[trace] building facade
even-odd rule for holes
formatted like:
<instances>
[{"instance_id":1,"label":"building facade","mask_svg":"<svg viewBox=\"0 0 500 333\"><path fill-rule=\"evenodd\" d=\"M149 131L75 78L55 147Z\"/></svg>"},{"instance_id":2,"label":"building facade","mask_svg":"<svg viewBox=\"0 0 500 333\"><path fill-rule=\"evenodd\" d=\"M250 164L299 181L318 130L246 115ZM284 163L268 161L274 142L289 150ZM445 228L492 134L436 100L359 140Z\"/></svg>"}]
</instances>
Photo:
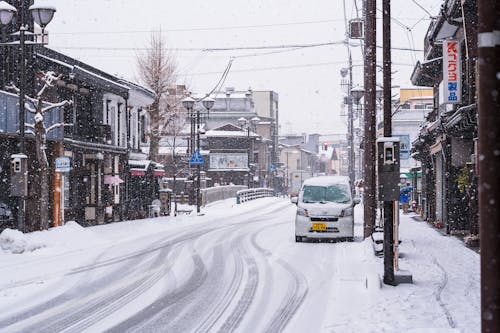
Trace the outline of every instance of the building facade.
<instances>
[{"instance_id":1,"label":"building facade","mask_svg":"<svg viewBox=\"0 0 500 333\"><path fill-rule=\"evenodd\" d=\"M413 143L413 156L422 163L422 196L424 201L423 216L439 226L444 226L448 233L468 233L472 235L478 235L477 214L477 107L476 102L477 14L476 1L445 0L439 15L431 21L424 42L425 61L416 63L411 79L414 85L433 88L433 109L428 115L418 137Z\"/></svg>"}]
</instances>

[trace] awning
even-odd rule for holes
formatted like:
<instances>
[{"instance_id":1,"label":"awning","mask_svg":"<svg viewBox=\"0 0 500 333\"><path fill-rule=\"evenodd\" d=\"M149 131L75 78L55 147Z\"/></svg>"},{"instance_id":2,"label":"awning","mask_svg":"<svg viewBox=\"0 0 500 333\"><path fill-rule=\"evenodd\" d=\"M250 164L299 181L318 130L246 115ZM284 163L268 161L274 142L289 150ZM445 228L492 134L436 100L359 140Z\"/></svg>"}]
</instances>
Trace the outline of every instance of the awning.
<instances>
[{"instance_id":1,"label":"awning","mask_svg":"<svg viewBox=\"0 0 500 333\"><path fill-rule=\"evenodd\" d=\"M144 176L146 173L145 169L130 169L130 174L133 176Z\"/></svg>"},{"instance_id":2,"label":"awning","mask_svg":"<svg viewBox=\"0 0 500 333\"><path fill-rule=\"evenodd\" d=\"M120 184L124 182L118 175L105 175L104 178L104 184L109 185L116 185Z\"/></svg>"},{"instance_id":3,"label":"awning","mask_svg":"<svg viewBox=\"0 0 500 333\"><path fill-rule=\"evenodd\" d=\"M448 130L456 132L470 132L477 125L476 112L477 108L475 103L473 104L458 108L455 113L450 116L447 120L445 126Z\"/></svg>"},{"instance_id":4,"label":"awning","mask_svg":"<svg viewBox=\"0 0 500 333\"><path fill-rule=\"evenodd\" d=\"M443 57L439 57L422 62L418 61L414 68L413 72L411 76L411 80L412 84L416 86L420 86L433 87L439 80L442 70Z\"/></svg>"},{"instance_id":5,"label":"awning","mask_svg":"<svg viewBox=\"0 0 500 333\"><path fill-rule=\"evenodd\" d=\"M150 160L129 160L130 172L131 176L144 176L151 162Z\"/></svg>"},{"instance_id":6,"label":"awning","mask_svg":"<svg viewBox=\"0 0 500 333\"><path fill-rule=\"evenodd\" d=\"M153 174L155 175L153 176L161 177L165 176L165 171L162 169L154 169Z\"/></svg>"}]
</instances>

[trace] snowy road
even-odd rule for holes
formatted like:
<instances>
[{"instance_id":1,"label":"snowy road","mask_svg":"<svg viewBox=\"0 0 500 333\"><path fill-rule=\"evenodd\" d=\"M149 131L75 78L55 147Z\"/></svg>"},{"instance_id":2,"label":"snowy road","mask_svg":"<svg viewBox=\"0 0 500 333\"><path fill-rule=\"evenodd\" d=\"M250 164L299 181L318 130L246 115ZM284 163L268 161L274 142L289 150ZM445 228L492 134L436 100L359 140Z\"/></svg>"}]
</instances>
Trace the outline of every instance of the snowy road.
<instances>
[{"instance_id":1,"label":"snowy road","mask_svg":"<svg viewBox=\"0 0 500 333\"><path fill-rule=\"evenodd\" d=\"M31 243L45 246L38 250L20 255L4 254L0 256L0 332L282 332L402 332L406 328L423 327L431 321L432 327L455 329L460 312L448 304L447 287L442 277L451 269L436 253L426 262L414 260L430 272L416 279L434 279L427 288L412 286L389 287L384 295L377 284L377 272L382 270L380 258L375 258L368 242L340 243L295 243L293 228L295 206L285 199L270 198L239 205L228 202L206 208L206 216L184 216L118 223L84 229L75 224L32 235ZM470 289L464 297L476 296L476 279L462 282ZM377 320L390 313L396 316L393 323ZM361 233L361 220L357 219L356 232ZM419 242L411 240L408 254ZM450 298L459 303L462 299L453 294ZM371 312L363 313L367 307L374 307ZM392 304L403 308L391 309Z\"/></svg>"}]
</instances>

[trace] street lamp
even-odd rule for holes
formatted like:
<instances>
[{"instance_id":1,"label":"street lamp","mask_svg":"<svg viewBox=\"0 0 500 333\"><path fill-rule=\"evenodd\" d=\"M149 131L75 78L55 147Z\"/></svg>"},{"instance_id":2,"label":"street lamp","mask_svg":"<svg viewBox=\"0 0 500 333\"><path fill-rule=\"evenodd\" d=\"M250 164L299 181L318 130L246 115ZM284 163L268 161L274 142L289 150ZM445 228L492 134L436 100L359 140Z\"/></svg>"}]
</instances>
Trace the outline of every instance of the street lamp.
<instances>
[{"instance_id":1,"label":"street lamp","mask_svg":"<svg viewBox=\"0 0 500 333\"><path fill-rule=\"evenodd\" d=\"M196 100L188 96L182 100L182 104L184 108L188 110L188 114L190 115L191 125L191 152L192 156L191 159L193 163L190 162L191 165L196 165L197 169L196 192L196 199L197 213L200 213L201 200L200 195L201 182L200 178L201 164L204 163L200 160L196 161L200 155L200 111L199 107L196 111L196 117L195 119L193 111L195 103L201 100ZM201 99L202 104L207 111L208 116L210 109L214 106L215 101L207 95L205 98ZM196 148L193 150L194 129L196 125Z\"/></svg>"},{"instance_id":2,"label":"street lamp","mask_svg":"<svg viewBox=\"0 0 500 333\"><path fill-rule=\"evenodd\" d=\"M359 105L360 101L360 99L364 96L364 92L365 92L363 88L358 86L357 86L351 89L351 96L354 98L355 104Z\"/></svg>"},{"instance_id":3,"label":"street lamp","mask_svg":"<svg viewBox=\"0 0 500 333\"><path fill-rule=\"evenodd\" d=\"M3 26L7 25L11 22L14 15L17 11L16 8L4 1L0 1L0 25Z\"/></svg>"},{"instance_id":4,"label":"street lamp","mask_svg":"<svg viewBox=\"0 0 500 333\"><path fill-rule=\"evenodd\" d=\"M248 181L248 188L250 188L251 180L251 176L250 169L251 165L250 161L251 157L251 152L253 144L251 143L250 138L250 132L251 128L253 128L259 123L260 119L260 118L256 117L250 118L252 119L247 119L243 117L242 117L237 120L237 121L239 125L242 129L247 129L247 135L248 147L247 156L248 172L247 179L248 177L247 183Z\"/></svg>"},{"instance_id":5,"label":"street lamp","mask_svg":"<svg viewBox=\"0 0 500 333\"><path fill-rule=\"evenodd\" d=\"M351 89L351 96L354 101L356 105L356 110L358 115L359 121L358 123L359 125L358 129L362 128L363 123L362 118L362 114L359 107L361 98L363 97L365 92L363 88L359 86L357 86ZM362 170L362 162L361 160L362 158L361 153L357 159L358 163L358 176L363 179ZM362 137L362 133L356 133L356 135L360 138ZM354 130L355 133L358 130ZM358 131L361 132L361 130Z\"/></svg>"},{"instance_id":6,"label":"street lamp","mask_svg":"<svg viewBox=\"0 0 500 333\"><path fill-rule=\"evenodd\" d=\"M26 67L26 57L25 50L27 27L27 22L21 21L21 23L19 31L11 35L19 35L19 51L20 55L19 68L19 124L20 142L19 146L21 155L26 155L25 142L25 113ZM45 27L49 24L53 17L56 9L51 6L33 5L29 7L33 20L42 28L42 34ZM2 26L10 24L17 10L16 8L4 1L0 1L0 26ZM25 218L25 200L24 195L19 196L18 209L18 227L20 231L24 230ZM6 45L17 45L17 43L9 43ZM31 40L28 44L35 44ZM23 19L23 15L19 16ZM43 34L42 36L42 44L43 42Z\"/></svg>"}]
</instances>

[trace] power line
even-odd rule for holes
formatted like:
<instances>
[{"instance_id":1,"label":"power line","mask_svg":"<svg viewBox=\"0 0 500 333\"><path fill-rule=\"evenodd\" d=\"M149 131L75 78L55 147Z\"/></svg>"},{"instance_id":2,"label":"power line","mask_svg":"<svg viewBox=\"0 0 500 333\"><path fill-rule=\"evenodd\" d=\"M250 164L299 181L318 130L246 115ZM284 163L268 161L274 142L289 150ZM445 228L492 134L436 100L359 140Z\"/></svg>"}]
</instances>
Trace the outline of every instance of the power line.
<instances>
[{"instance_id":1,"label":"power line","mask_svg":"<svg viewBox=\"0 0 500 333\"><path fill-rule=\"evenodd\" d=\"M51 35L84 35L123 34L141 34L145 33L150 34L152 33L175 32L208 31L227 30L249 29L274 27L298 25L319 24L339 22L343 22L343 19L325 19L323 20L307 21L276 23L257 25L226 26L212 27L175 28L170 28L158 30L133 30L111 31L73 31L51 32ZM416 20L415 18L400 18L408 21Z\"/></svg>"},{"instance_id":2,"label":"power line","mask_svg":"<svg viewBox=\"0 0 500 333\"><path fill-rule=\"evenodd\" d=\"M326 66L337 65L341 64L345 64L345 61L338 61L334 62L313 63L305 64L301 64L281 66L275 66L255 68L249 68L237 70L232 70L231 73L242 72L262 71L273 70L291 69L300 68L304 68ZM186 73L181 75L187 76L208 75L220 74L220 72L201 72L199 73ZM413 67L415 64L405 63L399 63L393 62L394 65L402 66L406 66ZM360 63L354 63L352 67L360 66L364 65Z\"/></svg>"},{"instance_id":3,"label":"power line","mask_svg":"<svg viewBox=\"0 0 500 333\"><path fill-rule=\"evenodd\" d=\"M257 50L280 49L312 48L317 47L346 44L345 40L340 41L319 43L313 44L298 44L280 45L258 46L232 47L210 48L165 48L170 51L182 51L197 52L201 51L206 52L232 51L247 50ZM123 51L139 51L150 50L150 48L140 47L102 47L96 46L82 47L60 46L51 46L56 49L78 50ZM424 51L421 49L407 48L401 47L392 47L391 50L410 51ZM360 46L357 44L351 44L354 46ZM379 48L383 46L376 46Z\"/></svg>"},{"instance_id":4,"label":"power line","mask_svg":"<svg viewBox=\"0 0 500 333\"><path fill-rule=\"evenodd\" d=\"M426 13L428 14L431 19L433 16L429 11L415 0L412 0L416 5Z\"/></svg>"},{"instance_id":5,"label":"power line","mask_svg":"<svg viewBox=\"0 0 500 333\"><path fill-rule=\"evenodd\" d=\"M274 27L296 25L318 24L325 23L331 23L335 22L342 21L341 19L326 19L324 20L307 21L295 22L277 23L257 25L246 25L230 26L208 27L179 28L170 28L158 30L139 30L117 31L93 31L65 32L51 32L51 34L56 35L88 34L90 35L95 34L119 34L142 33L174 32L206 31L221 30L250 29L248 28L261 28Z\"/></svg>"}]
</instances>

